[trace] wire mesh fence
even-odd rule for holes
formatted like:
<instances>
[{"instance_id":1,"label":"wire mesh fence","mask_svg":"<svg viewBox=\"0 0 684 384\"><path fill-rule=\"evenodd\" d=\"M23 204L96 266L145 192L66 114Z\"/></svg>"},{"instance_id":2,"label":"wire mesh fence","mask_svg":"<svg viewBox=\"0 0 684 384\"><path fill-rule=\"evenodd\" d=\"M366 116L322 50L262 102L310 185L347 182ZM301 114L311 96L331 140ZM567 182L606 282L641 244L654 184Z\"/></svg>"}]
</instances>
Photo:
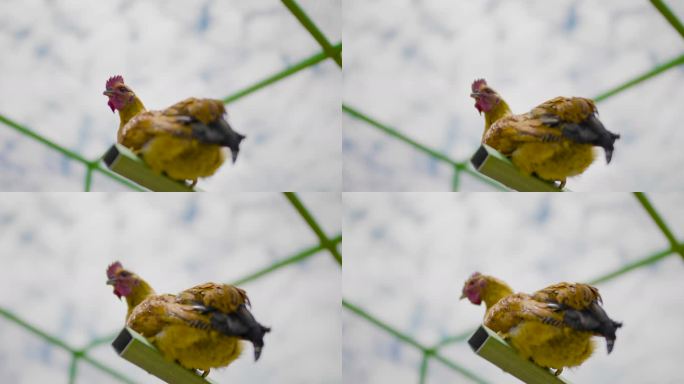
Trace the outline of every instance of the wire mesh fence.
<instances>
[{"instance_id":1,"label":"wire mesh fence","mask_svg":"<svg viewBox=\"0 0 684 384\"><path fill-rule=\"evenodd\" d=\"M342 69L342 42L331 43L311 18L307 14L296 0L281 0L283 4L300 23L303 28L309 33L321 47L321 51L294 64L236 92L223 98L223 102L228 105L264 88L268 87L301 71L312 67L328 59L332 60ZM14 120L0 112L0 122L24 136L44 145L51 150L59 153L69 160L81 164L85 169L83 181L83 191L90 191L92 187L93 174L97 173L111 179L132 190L144 191L140 186L107 169L103 163L101 157L91 159L54 141L32 129Z\"/></svg>"},{"instance_id":2,"label":"wire mesh fence","mask_svg":"<svg viewBox=\"0 0 684 384\"><path fill-rule=\"evenodd\" d=\"M447 358L442 351L444 347L465 342L475 331L476 327L461 333L445 337L433 345L429 345L420 341L394 326L390 322L380 318L369 310L343 297L342 305L351 315L368 323L379 330L384 332L418 351L422 355L421 364L417 367L420 384L426 383L429 367L433 364L438 363L459 374L471 382L480 383L488 383L489 381L460 362ZM590 279L587 283L594 284L601 284L618 278L630 272L652 265L669 257L680 256L684 262L684 240L676 238L671 228L665 221L660 213L656 210L648 197L643 193L636 192L634 196L638 203L652 220L652 222L662 234L665 245L658 251L627 263L612 271Z\"/></svg>"},{"instance_id":3,"label":"wire mesh fence","mask_svg":"<svg viewBox=\"0 0 684 384\"><path fill-rule=\"evenodd\" d=\"M123 372L114 368L97 358L92 356L92 350L104 344L110 344L117 335L119 331L94 338L84 345L79 347L70 344L58 336L50 333L32 324L30 320L16 315L11 309L0 306L0 314L5 320L21 329L38 337L46 343L70 354L70 362L68 372L68 383L74 383L78 381L79 373L79 367L86 364L120 382L133 384L137 382ZM341 233L330 235L325 232L314 215L304 204L298 195L294 193L283 193L285 198L319 240L319 243L306 248L292 255L283 258L267 266L256 270L228 283L239 286L271 276L289 266L295 265L315 256L328 253L341 270L342 258L339 248L343 238Z\"/></svg>"},{"instance_id":4,"label":"wire mesh fence","mask_svg":"<svg viewBox=\"0 0 684 384\"><path fill-rule=\"evenodd\" d=\"M360 121L384 134L397 140L452 168L453 174L451 181L451 191L459 191L461 184L461 179L464 174L477 180L497 190L507 190L503 185L492 179L477 172L470 163L469 159L455 159L436 149L422 143L406 134L401 130L383 123L358 107L343 103L342 110L351 117ZM646 72L636 75L620 84L597 95L593 98L598 104L658 75L684 64L684 54L680 54L670 60L659 64ZM668 6L661 0L650 0L651 3L677 32L684 38L684 26Z\"/></svg>"}]
</instances>

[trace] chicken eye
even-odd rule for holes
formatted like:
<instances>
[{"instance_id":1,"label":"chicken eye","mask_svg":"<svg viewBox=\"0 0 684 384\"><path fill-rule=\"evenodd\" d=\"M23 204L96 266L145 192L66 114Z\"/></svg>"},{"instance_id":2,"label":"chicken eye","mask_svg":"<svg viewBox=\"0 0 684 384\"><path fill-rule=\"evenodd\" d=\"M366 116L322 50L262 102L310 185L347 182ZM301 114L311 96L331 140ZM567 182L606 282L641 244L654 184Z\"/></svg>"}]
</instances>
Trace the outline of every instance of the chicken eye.
<instances>
[{"instance_id":1,"label":"chicken eye","mask_svg":"<svg viewBox=\"0 0 684 384\"><path fill-rule=\"evenodd\" d=\"M121 278L122 277L126 277L130 276L130 273L125 271L124 271L120 273Z\"/></svg>"}]
</instances>

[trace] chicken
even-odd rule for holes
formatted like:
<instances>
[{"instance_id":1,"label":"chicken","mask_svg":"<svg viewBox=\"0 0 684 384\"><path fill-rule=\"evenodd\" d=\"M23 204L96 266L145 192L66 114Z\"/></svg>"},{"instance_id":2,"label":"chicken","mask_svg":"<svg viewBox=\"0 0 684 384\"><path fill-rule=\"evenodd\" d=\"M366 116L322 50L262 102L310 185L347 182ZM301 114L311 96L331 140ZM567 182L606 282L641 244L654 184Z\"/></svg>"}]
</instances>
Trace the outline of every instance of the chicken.
<instances>
[{"instance_id":1,"label":"chicken","mask_svg":"<svg viewBox=\"0 0 684 384\"><path fill-rule=\"evenodd\" d=\"M516 293L504 282L494 277L475 272L464 284L461 299L468 298L471 303L480 305L483 300L487 306L483 324L500 335L524 357L543 367L556 369L555 374L559 375L565 367L575 367L580 365L593 354L594 346L591 336L603 336L606 340L608 354L612 351L616 337L616 329L622 327L621 323L611 320L601 306L602 300L597 288L586 284L565 282L552 285L532 294Z\"/></svg>"},{"instance_id":2,"label":"chicken","mask_svg":"<svg viewBox=\"0 0 684 384\"><path fill-rule=\"evenodd\" d=\"M126 317L126 325L144 336L155 346L166 359L176 362L188 369L204 371L203 377L207 376L211 368L224 367L239 357L243 348L241 340L248 340L253 344L255 361L259 359L264 344L263 335L271 330L258 323L248 309L250 302L244 290L227 284L207 283L195 286L176 295L167 294L157 295L150 285L137 275L123 268L120 262L116 262L107 267L107 284L113 285L116 297L126 297L128 309Z\"/></svg>"},{"instance_id":3,"label":"chicken","mask_svg":"<svg viewBox=\"0 0 684 384\"><path fill-rule=\"evenodd\" d=\"M239 151L239 146L245 136L234 131L223 117L225 109L221 100L188 98L162 111L147 111L140 99L124 82L122 76L115 76L108 79L104 93L109 99L108 104L112 111L119 110L120 123L117 135L117 141L141 157L152 169L173 179L181 181L190 180L192 187L197 183L197 179L213 175L225 160L225 150L221 147L228 147L232 154L232 162L236 161Z\"/></svg>"},{"instance_id":4,"label":"chicken","mask_svg":"<svg viewBox=\"0 0 684 384\"><path fill-rule=\"evenodd\" d=\"M585 171L596 158L592 146L601 146L604 150L607 163L611 162L615 140L621 136L607 131L597 117L598 112L593 101L589 99L576 97L557 97L541 104L525 114L513 115L508 105L498 93L488 86L484 78L473 82L471 95L476 101L475 106L479 113L485 112L485 128L481 141L508 157L524 174L537 176L548 181L559 181L559 187L564 188L568 177L579 175Z\"/></svg>"}]
</instances>

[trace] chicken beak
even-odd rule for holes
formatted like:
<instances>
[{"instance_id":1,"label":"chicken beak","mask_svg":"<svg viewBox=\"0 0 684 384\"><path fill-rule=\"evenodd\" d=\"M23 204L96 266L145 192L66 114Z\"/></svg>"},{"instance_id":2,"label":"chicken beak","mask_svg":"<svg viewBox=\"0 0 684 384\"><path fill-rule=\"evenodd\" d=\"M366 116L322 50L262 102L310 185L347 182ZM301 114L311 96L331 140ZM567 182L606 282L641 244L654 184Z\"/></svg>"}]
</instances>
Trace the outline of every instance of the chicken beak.
<instances>
[{"instance_id":1,"label":"chicken beak","mask_svg":"<svg viewBox=\"0 0 684 384\"><path fill-rule=\"evenodd\" d=\"M103 92L103 95L108 96L108 97L114 95L114 91L108 89Z\"/></svg>"},{"instance_id":2,"label":"chicken beak","mask_svg":"<svg viewBox=\"0 0 684 384\"><path fill-rule=\"evenodd\" d=\"M474 92L470 94L470 97L475 98L479 97L480 95L480 93L478 92Z\"/></svg>"},{"instance_id":3,"label":"chicken beak","mask_svg":"<svg viewBox=\"0 0 684 384\"><path fill-rule=\"evenodd\" d=\"M113 278L109 279L108 279L106 283L108 285L112 285L112 286L116 284L117 280Z\"/></svg>"},{"instance_id":4,"label":"chicken beak","mask_svg":"<svg viewBox=\"0 0 684 384\"><path fill-rule=\"evenodd\" d=\"M462 293L462 294L459 299L460 300L462 300L466 298L467 297L465 293Z\"/></svg>"}]
</instances>

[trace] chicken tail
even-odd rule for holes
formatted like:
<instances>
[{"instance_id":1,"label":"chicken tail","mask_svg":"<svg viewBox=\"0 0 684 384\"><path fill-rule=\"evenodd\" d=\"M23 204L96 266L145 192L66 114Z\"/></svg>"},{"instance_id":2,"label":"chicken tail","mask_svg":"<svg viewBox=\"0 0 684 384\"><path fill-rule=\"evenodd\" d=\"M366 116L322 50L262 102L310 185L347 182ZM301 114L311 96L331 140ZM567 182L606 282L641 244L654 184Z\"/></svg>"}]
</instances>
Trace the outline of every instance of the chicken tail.
<instances>
[{"instance_id":1,"label":"chicken tail","mask_svg":"<svg viewBox=\"0 0 684 384\"><path fill-rule=\"evenodd\" d=\"M246 136L234 131L225 119L219 117L219 119L209 124L204 124L198 121L191 124L192 130L192 137L205 144L216 144L221 146L228 147L231 151L232 162L235 163L239 152L240 143L244 140Z\"/></svg>"},{"instance_id":2,"label":"chicken tail","mask_svg":"<svg viewBox=\"0 0 684 384\"><path fill-rule=\"evenodd\" d=\"M569 309L565 311L564 318L564 322L573 329L584 331L589 331L601 336L606 339L608 353L611 353L616 339L616 330L622 326L622 323L610 319L604 310L597 301L593 301L589 308L580 311Z\"/></svg>"},{"instance_id":3,"label":"chicken tail","mask_svg":"<svg viewBox=\"0 0 684 384\"><path fill-rule=\"evenodd\" d=\"M264 344L263 338L266 333L270 332L270 328L264 326L257 322L251 313L244 304L241 304L235 312L228 314L218 312L213 314L212 319L212 327L225 335L237 337L249 341L253 344L255 361L259 360Z\"/></svg>"},{"instance_id":4,"label":"chicken tail","mask_svg":"<svg viewBox=\"0 0 684 384\"><path fill-rule=\"evenodd\" d=\"M591 144L595 146L601 146L604 150L607 163L611 162L614 146L614 142L621 136L607 130L595 114L591 114L588 118L579 124L571 123L563 124L563 136L573 141L584 144Z\"/></svg>"}]
</instances>

